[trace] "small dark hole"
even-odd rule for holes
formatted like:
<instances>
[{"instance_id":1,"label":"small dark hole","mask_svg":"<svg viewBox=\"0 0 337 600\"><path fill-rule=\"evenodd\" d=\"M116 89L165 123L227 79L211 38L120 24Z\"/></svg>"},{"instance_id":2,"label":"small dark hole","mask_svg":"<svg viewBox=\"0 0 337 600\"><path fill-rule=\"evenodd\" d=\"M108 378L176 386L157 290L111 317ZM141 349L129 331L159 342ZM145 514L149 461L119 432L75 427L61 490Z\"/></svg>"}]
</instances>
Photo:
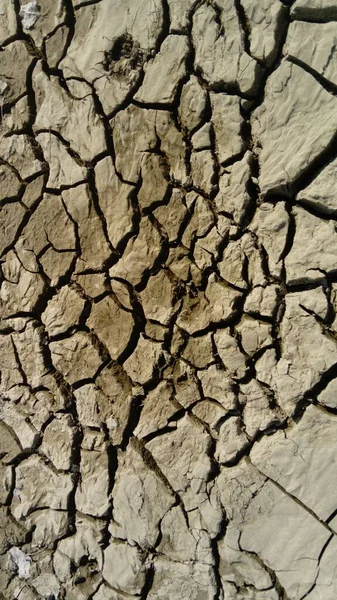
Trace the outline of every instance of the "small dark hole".
<instances>
[{"instance_id":1,"label":"small dark hole","mask_svg":"<svg viewBox=\"0 0 337 600\"><path fill-rule=\"evenodd\" d=\"M123 54L124 45L126 40L122 37L119 37L115 42L111 50L110 51L110 58L114 61L120 60Z\"/></svg>"}]
</instances>

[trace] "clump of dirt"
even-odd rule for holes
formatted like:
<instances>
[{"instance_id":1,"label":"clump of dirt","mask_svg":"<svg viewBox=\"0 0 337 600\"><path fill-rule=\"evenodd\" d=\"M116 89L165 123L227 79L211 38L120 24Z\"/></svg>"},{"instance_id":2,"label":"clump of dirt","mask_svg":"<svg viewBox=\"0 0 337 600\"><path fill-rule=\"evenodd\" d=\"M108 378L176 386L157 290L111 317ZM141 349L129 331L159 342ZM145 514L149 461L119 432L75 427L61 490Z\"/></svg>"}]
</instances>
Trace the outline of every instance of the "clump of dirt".
<instances>
[{"instance_id":1,"label":"clump of dirt","mask_svg":"<svg viewBox=\"0 0 337 600\"><path fill-rule=\"evenodd\" d=\"M113 40L110 50L104 52L104 57L102 63L104 70L115 76L126 76L131 72L139 69L143 66L145 59L145 53L140 47L139 42L135 41L129 33L126 33L121 36Z\"/></svg>"}]
</instances>

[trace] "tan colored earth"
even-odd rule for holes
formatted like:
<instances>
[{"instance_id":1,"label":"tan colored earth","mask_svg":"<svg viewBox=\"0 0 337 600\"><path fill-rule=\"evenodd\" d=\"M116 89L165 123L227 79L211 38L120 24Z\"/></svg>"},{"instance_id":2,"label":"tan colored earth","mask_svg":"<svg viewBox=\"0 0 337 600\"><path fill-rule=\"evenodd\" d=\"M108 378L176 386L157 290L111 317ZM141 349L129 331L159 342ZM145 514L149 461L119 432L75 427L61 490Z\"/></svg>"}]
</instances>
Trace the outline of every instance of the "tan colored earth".
<instances>
[{"instance_id":1,"label":"tan colored earth","mask_svg":"<svg viewBox=\"0 0 337 600\"><path fill-rule=\"evenodd\" d=\"M337 600L337 0L0 0L0 269L0 600Z\"/></svg>"}]
</instances>

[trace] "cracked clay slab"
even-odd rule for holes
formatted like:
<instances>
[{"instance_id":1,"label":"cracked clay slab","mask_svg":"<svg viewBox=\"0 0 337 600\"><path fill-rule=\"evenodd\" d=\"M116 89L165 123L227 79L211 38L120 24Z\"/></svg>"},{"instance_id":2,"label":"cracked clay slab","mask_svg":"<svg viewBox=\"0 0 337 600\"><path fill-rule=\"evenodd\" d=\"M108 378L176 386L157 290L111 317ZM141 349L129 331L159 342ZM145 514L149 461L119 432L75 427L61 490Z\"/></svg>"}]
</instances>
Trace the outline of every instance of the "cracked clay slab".
<instances>
[{"instance_id":1,"label":"cracked clay slab","mask_svg":"<svg viewBox=\"0 0 337 600\"><path fill-rule=\"evenodd\" d=\"M337 0L0 0L0 600L336 600L337 594L337 175L337 29Z\"/></svg>"}]
</instances>

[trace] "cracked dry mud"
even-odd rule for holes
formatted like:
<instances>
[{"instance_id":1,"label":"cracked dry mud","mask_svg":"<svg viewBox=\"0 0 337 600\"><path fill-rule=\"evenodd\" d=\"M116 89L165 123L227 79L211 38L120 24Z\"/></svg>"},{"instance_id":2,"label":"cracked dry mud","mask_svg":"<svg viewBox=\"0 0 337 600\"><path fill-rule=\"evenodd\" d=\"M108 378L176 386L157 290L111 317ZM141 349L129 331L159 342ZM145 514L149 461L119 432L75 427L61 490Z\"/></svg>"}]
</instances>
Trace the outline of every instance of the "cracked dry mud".
<instances>
[{"instance_id":1,"label":"cracked dry mud","mask_svg":"<svg viewBox=\"0 0 337 600\"><path fill-rule=\"evenodd\" d=\"M21 0L0 0L0 94L1 116L0 157L1 278L0 363L0 599L11 600L336 600L337 586L337 0Z\"/></svg>"}]
</instances>

